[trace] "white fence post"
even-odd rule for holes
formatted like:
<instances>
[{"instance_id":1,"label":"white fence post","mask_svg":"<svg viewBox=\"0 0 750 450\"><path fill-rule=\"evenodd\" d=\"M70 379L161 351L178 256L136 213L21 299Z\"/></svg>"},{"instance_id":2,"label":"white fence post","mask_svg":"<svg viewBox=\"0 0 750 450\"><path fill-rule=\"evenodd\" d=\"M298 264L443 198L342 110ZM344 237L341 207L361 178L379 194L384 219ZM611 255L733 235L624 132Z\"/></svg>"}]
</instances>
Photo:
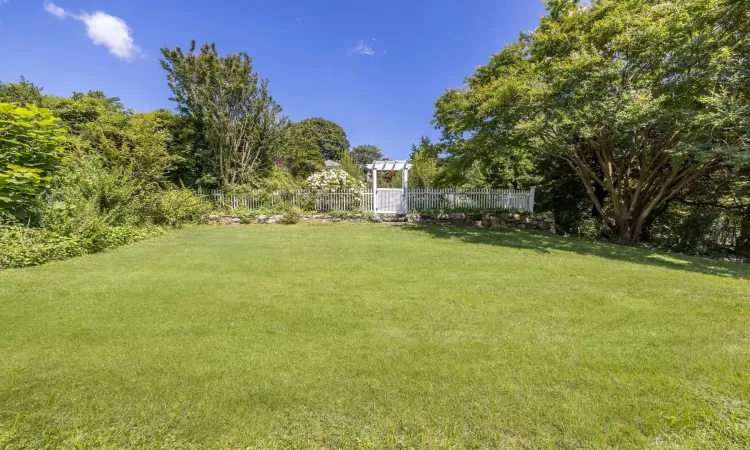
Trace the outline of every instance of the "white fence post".
<instances>
[{"instance_id":1,"label":"white fence post","mask_svg":"<svg viewBox=\"0 0 750 450\"><path fill-rule=\"evenodd\" d=\"M376 214L377 212L377 170L373 169L372 172L372 181L373 203L373 213Z\"/></svg>"},{"instance_id":2,"label":"white fence post","mask_svg":"<svg viewBox=\"0 0 750 450\"><path fill-rule=\"evenodd\" d=\"M532 186L529 193L529 198L528 211L533 213L534 211L535 197L535 186Z\"/></svg>"}]
</instances>

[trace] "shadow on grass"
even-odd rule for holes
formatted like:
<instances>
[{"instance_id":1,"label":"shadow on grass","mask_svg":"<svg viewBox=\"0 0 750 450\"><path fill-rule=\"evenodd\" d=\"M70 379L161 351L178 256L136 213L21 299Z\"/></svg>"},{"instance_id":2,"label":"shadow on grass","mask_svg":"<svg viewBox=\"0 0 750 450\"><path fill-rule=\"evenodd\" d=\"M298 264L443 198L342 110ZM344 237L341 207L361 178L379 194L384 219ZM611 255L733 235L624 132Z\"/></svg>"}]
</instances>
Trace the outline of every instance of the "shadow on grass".
<instances>
[{"instance_id":1,"label":"shadow on grass","mask_svg":"<svg viewBox=\"0 0 750 450\"><path fill-rule=\"evenodd\" d=\"M750 264L728 262L646 249L602 241L597 241L573 237L563 237L548 233L463 227L444 225L409 225L402 228L409 232L425 234L438 239L457 239L468 243L483 244L530 250L546 253L553 251L565 251L585 255L591 255L609 259L713 275L727 276L738 278L750 278Z\"/></svg>"}]
</instances>

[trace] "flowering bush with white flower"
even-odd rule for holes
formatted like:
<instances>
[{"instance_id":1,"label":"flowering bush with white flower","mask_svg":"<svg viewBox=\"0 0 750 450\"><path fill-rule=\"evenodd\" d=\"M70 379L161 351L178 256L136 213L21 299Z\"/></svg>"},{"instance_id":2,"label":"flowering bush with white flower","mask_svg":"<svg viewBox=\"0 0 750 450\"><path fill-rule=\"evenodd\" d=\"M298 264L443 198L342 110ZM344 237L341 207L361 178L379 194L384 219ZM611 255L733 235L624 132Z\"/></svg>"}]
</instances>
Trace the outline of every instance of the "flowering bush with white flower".
<instances>
[{"instance_id":1,"label":"flowering bush with white flower","mask_svg":"<svg viewBox=\"0 0 750 450\"><path fill-rule=\"evenodd\" d=\"M364 188L364 184L350 175L345 171L341 169L327 169L314 174L307 178L307 183L311 189L326 191L345 190L351 190L360 191Z\"/></svg>"}]
</instances>

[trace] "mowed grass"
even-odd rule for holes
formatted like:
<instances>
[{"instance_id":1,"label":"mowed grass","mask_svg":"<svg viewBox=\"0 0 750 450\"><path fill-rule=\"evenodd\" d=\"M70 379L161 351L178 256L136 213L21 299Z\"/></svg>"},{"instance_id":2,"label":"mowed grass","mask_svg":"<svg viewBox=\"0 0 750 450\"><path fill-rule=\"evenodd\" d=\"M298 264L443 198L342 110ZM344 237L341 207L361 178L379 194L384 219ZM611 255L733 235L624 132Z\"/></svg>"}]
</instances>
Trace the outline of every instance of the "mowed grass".
<instances>
[{"instance_id":1,"label":"mowed grass","mask_svg":"<svg viewBox=\"0 0 750 450\"><path fill-rule=\"evenodd\" d=\"M178 232L105 253L34 268L0 272L0 447L226 448L750 448L750 267L539 234L439 227L403 227L372 224L303 224L292 226L203 227Z\"/></svg>"}]
</instances>

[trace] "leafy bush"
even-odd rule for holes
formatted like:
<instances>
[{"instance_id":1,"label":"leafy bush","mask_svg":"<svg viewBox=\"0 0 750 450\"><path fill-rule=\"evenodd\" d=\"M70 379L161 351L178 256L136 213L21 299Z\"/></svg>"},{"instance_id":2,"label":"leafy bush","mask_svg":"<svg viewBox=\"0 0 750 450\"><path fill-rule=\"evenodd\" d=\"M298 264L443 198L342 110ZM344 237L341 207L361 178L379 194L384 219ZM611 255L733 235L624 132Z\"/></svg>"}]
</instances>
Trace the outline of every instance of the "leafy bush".
<instances>
[{"instance_id":1,"label":"leafy bush","mask_svg":"<svg viewBox=\"0 0 750 450\"><path fill-rule=\"evenodd\" d=\"M183 188L173 188L154 193L145 203L143 214L144 218L154 224L177 228L189 224L197 224L205 222L207 216L210 210L210 205L204 202L190 190Z\"/></svg>"},{"instance_id":2,"label":"leafy bush","mask_svg":"<svg viewBox=\"0 0 750 450\"><path fill-rule=\"evenodd\" d=\"M284 224L295 224L301 222L301 212L298 208L294 208L288 210L284 212L281 222Z\"/></svg>"},{"instance_id":3,"label":"leafy bush","mask_svg":"<svg viewBox=\"0 0 750 450\"><path fill-rule=\"evenodd\" d=\"M148 227L125 226L117 227L109 227L99 231L95 236L64 236L50 231L24 227L19 225L0 225L0 270L32 266L103 251L112 248L132 243L164 233L162 228L152 226Z\"/></svg>"},{"instance_id":4,"label":"leafy bush","mask_svg":"<svg viewBox=\"0 0 750 450\"><path fill-rule=\"evenodd\" d=\"M65 138L62 134L65 130L58 126L58 119L48 110L30 105L23 107L8 103L0 103L0 209L10 212L18 217L27 217L36 196L48 187L52 174L60 164Z\"/></svg>"},{"instance_id":5,"label":"leafy bush","mask_svg":"<svg viewBox=\"0 0 750 450\"><path fill-rule=\"evenodd\" d=\"M327 213L330 217L338 219L346 220L351 219L363 219L369 221L375 221L375 214L370 211L360 210L334 210Z\"/></svg>"},{"instance_id":6,"label":"leafy bush","mask_svg":"<svg viewBox=\"0 0 750 450\"><path fill-rule=\"evenodd\" d=\"M98 158L86 156L67 163L53 182L50 192L38 205L39 220L41 225L48 230L66 236L76 236L84 239L95 240L100 233L106 232L107 228L114 226L131 225L142 220L139 201L140 185L123 169L106 169Z\"/></svg>"},{"instance_id":7,"label":"leafy bush","mask_svg":"<svg viewBox=\"0 0 750 450\"><path fill-rule=\"evenodd\" d=\"M164 229L156 226L139 226L127 225L125 226L109 227L91 238L85 240L84 248L90 253L97 253L109 249L129 244L155 236L163 234Z\"/></svg>"},{"instance_id":8,"label":"leafy bush","mask_svg":"<svg viewBox=\"0 0 750 450\"><path fill-rule=\"evenodd\" d=\"M86 250L79 241L73 238L63 236L47 231L17 226L0 226L0 270L38 265L44 263L84 255Z\"/></svg>"}]
</instances>

